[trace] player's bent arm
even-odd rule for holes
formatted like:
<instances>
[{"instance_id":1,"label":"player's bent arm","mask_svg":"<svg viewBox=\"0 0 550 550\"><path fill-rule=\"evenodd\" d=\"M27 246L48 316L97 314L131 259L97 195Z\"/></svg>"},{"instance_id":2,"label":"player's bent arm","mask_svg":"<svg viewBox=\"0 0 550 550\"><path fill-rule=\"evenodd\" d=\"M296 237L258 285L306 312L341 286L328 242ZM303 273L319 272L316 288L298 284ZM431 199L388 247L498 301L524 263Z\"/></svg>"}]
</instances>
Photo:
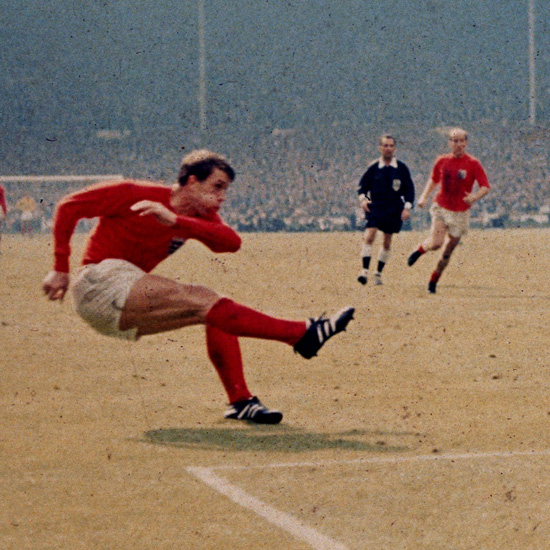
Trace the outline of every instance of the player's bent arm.
<instances>
[{"instance_id":1,"label":"player's bent arm","mask_svg":"<svg viewBox=\"0 0 550 550\"><path fill-rule=\"evenodd\" d=\"M53 232L54 244L54 272L69 273L69 259L71 251L70 241L75 229L77 223L83 216L73 208L70 202L62 202L57 206L54 218Z\"/></svg>"},{"instance_id":2,"label":"player's bent arm","mask_svg":"<svg viewBox=\"0 0 550 550\"><path fill-rule=\"evenodd\" d=\"M435 188L437 184L430 178L427 183L418 201L418 207L423 208L426 204L429 197Z\"/></svg>"},{"instance_id":3,"label":"player's bent arm","mask_svg":"<svg viewBox=\"0 0 550 550\"><path fill-rule=\"evenodd\" d=\"M69 273L70 242L72 235L79 220L85 218L92 218L116 213L128 200L128 195L134 187L131 183L122 183L120 184L98 184L66 196L58 203L54 217L53 229L55 262L54 271Z\"/></svg>"},{"instance_id":4,"label":"player's bent arm","mask_svg":"<svg viewBox=\"0 0 550 550\"><path fill-rule=\"evenodd\" d=\"M153 215L163 225L174 226L177 220L177 214L159 202L148 200L143 200L136 203L129 208L133 211L138 212L140 216Z\"/></svg>"},{"instance_id":5,"label":"player's bent arm","mask_svg":"<svg viewBox=\"0 0 550 550\"><path fill-rule=\"evenodd\" d=\"M464 197L464 201L469 204L473 204L473 203L478 201L485 196L490 192L491 188L486 186L482 186L484 187L480 187L478 191L474 193L470 193Z\"/></svg>"},{"instance_id":6,"label":"player's bent arm","mask_svg":"<svg viewBox=\"0 0 550 550\"><path fill-rule=\"evenodd\" d=\"M181 229L186 237L197 239L204 244L211 250L216 253L229 252L235 252L239 250L242 242L240 236L230 227L221 221L211 221L200 218L181 216L177 216L177 220L175 224L176 228Z\"/></svg>"},{"instance_id":7,"label":"player's bent arm","mask_svg":"<svg viewBox=\"0 0 550 550\"><path fill-rule=\"evenodd\" d=\"M484 187L480 187L476 194L476 198L474 199L477 201L479 200L488 194L491 190L491 188L487 186L482 186Z\"/></svg>"},{"instance_id":8,"label":"player's bent arm","mask_svg":"<svg viewBox=\"0 0 550 550\"><path fill-rule=\"evenodd\" d=\"M214 252L236 252L241 247L241 240L237 233L219 219L211 221L200 218L178 215L174 212L162 204L154 201L144 200L136 203L130 207L132 211L139 212L139 216L153 215L160 223L170 226L174 226L178 229L182 230L182 235L188 238L192 238L198 240L204 244Z\"/></svg>"}]
</instances>

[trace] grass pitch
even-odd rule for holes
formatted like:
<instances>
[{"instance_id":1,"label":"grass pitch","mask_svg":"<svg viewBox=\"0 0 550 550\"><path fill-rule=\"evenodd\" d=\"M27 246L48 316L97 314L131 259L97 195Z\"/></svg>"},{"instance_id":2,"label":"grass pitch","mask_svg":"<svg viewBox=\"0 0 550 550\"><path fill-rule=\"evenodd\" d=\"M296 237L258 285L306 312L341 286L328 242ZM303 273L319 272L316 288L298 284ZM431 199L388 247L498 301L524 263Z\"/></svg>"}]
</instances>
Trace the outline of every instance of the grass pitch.
<instances>
[{"instance_id":1,"label":"grass pitch","mask_svg":"<svg viewBox=\"0 0 550 550\"><path fill-rule=\"evenodd\" d=\"M548 230L472 231L456 251L433 296L425 292L437 255L425 254L412 269L405 265L408 254L424 235L404 232L396 237L381 287L358 285L360 233L244 235L243 249L235 255L213 255L198 243L189 243L155 271L178 280L206 284L223 294L274 315L299 319L353 304L357 319L310 361L303 360L282 344L242 339L243 355L250 387L269 406L281 408L286 415L281 426L251 426L224 420L225 396L207 356L201 326L145 338L134 344L105 338L93 332L74 314L70 302L48 303L39 287L52 262L49 237L3 236L0 270L2 364L0 458L0 546L9 550L227 549L245 545L258 549L511 549L546 549L550 534L550 483L546 482L550 456L550 376L548 351L550 247ZM80 235L73 242L76 267L84 241ZM198 466L214 480L210 486L193 473ZM235 498L222 493L226 483Z\"/></svg>"}]
</instances>

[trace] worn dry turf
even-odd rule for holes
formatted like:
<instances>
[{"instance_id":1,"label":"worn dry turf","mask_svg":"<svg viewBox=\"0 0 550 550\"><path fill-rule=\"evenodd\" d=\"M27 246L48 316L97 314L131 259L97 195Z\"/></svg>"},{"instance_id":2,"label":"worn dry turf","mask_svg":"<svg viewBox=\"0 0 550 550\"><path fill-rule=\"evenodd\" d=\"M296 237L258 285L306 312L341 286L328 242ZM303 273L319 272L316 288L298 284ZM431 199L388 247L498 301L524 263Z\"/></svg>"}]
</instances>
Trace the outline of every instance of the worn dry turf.
<instances>
[{"instance_id":1,"label":"worn dry turf","mask_svg":"<svg viewBox=\"0 0 550 550\"><path fill-rule=\"evenodd\" d=\"M241 341L250 386L267 405L283 409L285 417L281 426L259 427L222 420L226 397L207 358L201 326L146 338L135 344L108 339L93 332L73 313L70 301L50 303L41 295L40 282L52 264L49 237L3 236L0 260L1 415L0 446L0 548L7 550L281 549L474 550L547 549L550 536L550 369L548 328L550 324L550 230L519 230L471 232L456 251L435 295L426 293L427 279L437 260L436 253L424 255L412 269L406 266L406 257L423 235L405 232L397 236L381 287L358 285L360 233L245 235L242 251L234 255L213 255L198 243L189 243L156 271L184 282L197 282L271 314L298 319L354 304L357 319L312 361L304 361L283 344L253 340ZM82 248L83 238L74 238L75 262Z\"/></svg>"}]
</instances>

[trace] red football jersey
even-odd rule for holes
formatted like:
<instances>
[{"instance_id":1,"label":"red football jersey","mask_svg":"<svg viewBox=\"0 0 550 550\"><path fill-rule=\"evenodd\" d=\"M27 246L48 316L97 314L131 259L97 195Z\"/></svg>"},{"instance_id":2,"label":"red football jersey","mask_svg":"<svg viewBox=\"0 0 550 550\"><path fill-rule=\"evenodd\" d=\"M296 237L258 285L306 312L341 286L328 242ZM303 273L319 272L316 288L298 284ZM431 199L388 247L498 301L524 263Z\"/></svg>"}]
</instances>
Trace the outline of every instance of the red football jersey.
<instances>
[{"instance_id":1,"label":"red football jersey","mask_svg":"<svg viewBox=\"0 0 550 550\"><path fill-rule=\"evenodd\" d=\"M223 222L217 214L204 218L178 216L176 224L172 226L166 226L157 221L154 216L141 216L129 208L140 200L151 200L161 203L171 210L170 201L171 189L163 185L128 181L130 182L98 184L67 196L57 206L53 230L54 238L55 270L61 272L69 272L70 240L78 221L83 218L99 218L99 222L89 237L82 260L83 264L98 263L105 259L122 259L130 262L148 272L190 238L198 240L215 252L234 252L240 248L241 240L237 233Z\"/></svg>"},{"instance_id":2,"label":"red football jersey","mask_svg":"<svg viewBox=\"0 0 550 550\"><path fill-rule=\"evenodd\" d=\"M467 154L457 158L451 154L447 154L439 157L436 161L433 168L431 177L432 181L440 186L439 190L435 197L434 201L443 208L453 211L465 211L472 207L463 200L466 195L471 192L476 181L480 187L490 187L486 174L480 162L475 158Z\"/></svg>"},{"instance_id":3,"label":"red football jersey","mask_svg":"<svg viewBox=\"0 0 550 550\"><path fill-rule=\"evenodd\" d=\"M0 184L0 206L2 209L5 215L7 215L7 206L5 196L5 190Z\"/></svg>"}]
</instances>

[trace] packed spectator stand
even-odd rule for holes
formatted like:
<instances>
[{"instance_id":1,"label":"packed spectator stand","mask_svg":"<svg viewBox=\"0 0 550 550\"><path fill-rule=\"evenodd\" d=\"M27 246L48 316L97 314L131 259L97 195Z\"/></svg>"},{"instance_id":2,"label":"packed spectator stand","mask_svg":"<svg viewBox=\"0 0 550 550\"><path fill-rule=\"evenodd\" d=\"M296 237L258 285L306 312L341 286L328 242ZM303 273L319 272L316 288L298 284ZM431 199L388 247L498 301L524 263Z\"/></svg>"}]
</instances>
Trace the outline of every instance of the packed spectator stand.
<instances>
[{"instance_id":1,"label":"packed spectator stand","mask_svg":"<svg viewBox=\"0 0 550 550\"><path fill-rule=\"evenodd\" d=\"M210 129L203 138L197 133L187 136L173 128L137 129L77 131L69 136L53 134L46 138L23 134L17 139L4 143L5 157L2 170L4 175L72 175L106 173L122 174L126 177L171 183L175 180L180 159L186 151L200 147L206 147L225 154L236 168L237 177L223 211L224 218L240 231L348 231L362 229L363 219L358 207L356 192L357 183L367 164L378 156L376 145L378 135L389 131L397 137L397 157L408 163L418 194L427 181L435 156L447 152L446 128L413 123L383 127L374 124L354 125L344 122L321 128L247 128L221 125ZM473 206L472 227L516 227L548 225L550 210L550 130L525 124L483 122L463 125L470 132L469 152L478 157L486 168L493 191L482 203ZM39 205L35 222L36 230L47 231L56 202L65 194L86 185L80 182L6 182L5 187L9 210L6 231L17 231L18 217L15 206L20 198L29 192ZM405 228L424 229L430 220L426 211L414 210L412 222Z\"/></svg>"}]
</instances>

